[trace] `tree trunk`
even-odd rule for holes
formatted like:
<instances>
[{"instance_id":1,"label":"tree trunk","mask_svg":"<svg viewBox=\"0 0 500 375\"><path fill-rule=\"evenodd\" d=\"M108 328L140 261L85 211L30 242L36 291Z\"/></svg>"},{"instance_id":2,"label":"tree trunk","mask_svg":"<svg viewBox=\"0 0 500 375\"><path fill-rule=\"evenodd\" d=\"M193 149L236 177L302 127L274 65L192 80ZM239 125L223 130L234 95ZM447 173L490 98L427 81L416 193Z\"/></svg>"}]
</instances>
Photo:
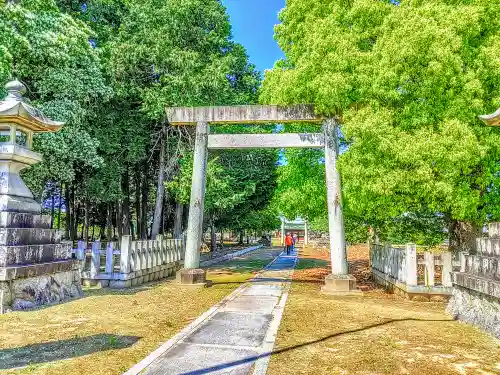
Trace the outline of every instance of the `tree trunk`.
<instances>
[{"instance_id":1,"label":"tree trunk","mask_svg":"<svg viewBox=\"0 0 500 375\"><path fill-rule=\"evenodd\" d=\"M243 245L244 243L244 231L240 231L239 236L239 240L238 244L239 244Z\"/></svg>"},{"instance_id":2,"label":"tree trunk","mask_svg":"<svg viewBox=\"0 0 500 375\"><path fill-rule=\"evenodd\" d=\"M184 206L181 202L176 202L174 226L173 232L174 238L178 239L182 238L183 226L183 216Z\"/></svg>"},{"instance_id":3,"label":"tree trunk","mask_svg":"<svg viewBox=\"0 0 500 375\"><path fill-rule=\"evenodd\" d=\"M130 213L130 188L129 177L128 166L126 166L123 178L122 179L122 189L124 196L121 213L122 213L122 219L121 221L123 226L122 229L122 235L130 235L130 220L131 222Z\"/></svg>"},{"instance_id":4,"label":"tree trunk","mask_svg":"<svg viewBox=\"0 0 500 375\"><path fill-rule=\"evenodd\" d=\"M71 209L70 188L69 190L68 184L65 184L64 190L66 207L66 222L65 235L66 239L72 239L71 236L72 235L71 230L72 226L71 225L71 213L72 215Z\"/></svg>"},{"instance_id":5,"label":"tree trunk","mask_svg":"<svg viewBox=\"0 0 500 375\"><path fill-rule=\"evenodd\" d=\"M135 180L135 200L136 222L136 235L138 239L141 238L142 229L141 224L142 226L142 222L141 215L142 217L141 206L141 181L140 166L138 163L136 167Z\"/></svg>"},{"instance_id":6,"label":"tree trunk","mask_svg":"<svg viewBox=\"0 0 500 375\"><path fill-rule=\"evenodd\" d=\"M474 223L455 220L451 220L449 227L449 248L454 254L458 254L460 252L466 252L475 253L476 249L476 237L480 237L482 228L478 225Z\"/></svg>"},{"instance_id":7,"label":"tree trunk","mask_svg":"<svg viewBox=\"0 0 500 375\"><path fill-rule=\"evenodd\" d=\"M106 237L108 241L112 241L113 239L113 229L112 216L113 212L112 203L108 201L107 208L106 228Z\"/></svg>"},{"instance_id":8,"label":"tree trunk","mask_svg":"<svg viewBox=\"0 0 500 375\"><path fill-rule=\"evenodd\" d=\"M84 222L85 232L83 226L82 229L82 233L86 233L85 234L84 240L87 241L88 241L89 235L89 201L87 197L85 199L85 213Z\"/></svg>"},{"instance_id":9,"label":"tree trunk","mask_svg":"<svg viewBox=\"0 0 500 375\"><path fill-rule=\"evenodd\" d=\"M62 197L62 185L61 185L58 196L59 200L58 205L58 210L57 219L58 217L57 229L60 230L61 226L61 215Z\"/></svg>"},{"instance_id":10,"label":"tree trunk","mask_svg":"<svg viewBox=\"0 0 500 375\"><path fill-rule=\"evenodd\" d=\"M122 218L121 208L121 204L118 200L115 205L116 220L117 234L119 243L120 241L123 233Z\"/></svg>"},{"instance_id":11,"label":"tree trunk","mask_svg":"<svg viewBox=\"0 0 500 375\"><path fill-rule=\"evenodd\" d=\"M78 225L80 213L80 208L78 204L74 202L73 206L72 225L72 240L74 241L77 239L78 235ZM72 194L73 199L75 202L74 194Z\"/></svg>"},{"instance_id":12,"label":"tree trunk","mask_svg":"<svg viewBox=\"0 0 500 375\"><path fill-rule=\"evenodd\" d=\"M217 249L217 240L216 236L217 236L216 228L212 220L211 223L210 227L211 233L211 247L210 251L214 253Z\"/></svg>"},{"instance_id":13,"label":"tree trunk","mask_svg":"<svg viewBox=\"0 0 500 375\"><path fill-rule=\"evenodd\" d=\"M148 206L149 186L148 179L147 181L148 175L148 166L146 162L144 164L144 172L142 177L141 206L141 239L146 240L148 237Z\"/></svg>"},{"instance_id":14,"label":"tree trunk","mask_svg":"<svg viewBox=\"0 0 500 375\"><path fill-rule=\"evenodd\" d=\"M159 232L162 221L162 211L164 199L164 192L165 170L165 149L166 127L163 123L162 128L160 135L160 147L159 166L157 184L157 188L156 201L151 234L151 238L154 239Z\"/></svg>"}]
</instances>

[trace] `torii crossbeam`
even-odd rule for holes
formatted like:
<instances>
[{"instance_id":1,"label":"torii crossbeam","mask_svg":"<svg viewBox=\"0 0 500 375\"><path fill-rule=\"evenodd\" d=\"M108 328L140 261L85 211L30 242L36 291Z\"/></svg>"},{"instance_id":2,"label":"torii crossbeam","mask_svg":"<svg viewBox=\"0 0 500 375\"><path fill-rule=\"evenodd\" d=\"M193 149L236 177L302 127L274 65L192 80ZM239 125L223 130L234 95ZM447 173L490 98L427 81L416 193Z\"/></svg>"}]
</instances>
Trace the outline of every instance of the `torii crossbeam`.
<instances>
[{"instance_id":1,"label":"torii crossbeam","mask_svg":"<svg viewBox=\"0 0 500 375\"><path fill-rule=\"evenodd\" d=\"M338 123L333 119L329 119L316 115L313 105L273 106L248 105L250 106L176 107L166 109L167 118L170 124L179 126L196 125L196 135L189 216L188 222L184 269L179 271L178 278L181 284L198 285L206 285L206 272L200 268L200 248L202 239L207 159L208 149L278 148L325 148L325 162L331 257L331 274L327 276L323 290L328 293L341 294L356 292L355 278L348 274L342 206L341 180L336 165L338 153L337 130ZM306 134L209 134L209 124L215 124L296 123L301 122L324 124L318 133Z\"/></svg>"}]
</instances>

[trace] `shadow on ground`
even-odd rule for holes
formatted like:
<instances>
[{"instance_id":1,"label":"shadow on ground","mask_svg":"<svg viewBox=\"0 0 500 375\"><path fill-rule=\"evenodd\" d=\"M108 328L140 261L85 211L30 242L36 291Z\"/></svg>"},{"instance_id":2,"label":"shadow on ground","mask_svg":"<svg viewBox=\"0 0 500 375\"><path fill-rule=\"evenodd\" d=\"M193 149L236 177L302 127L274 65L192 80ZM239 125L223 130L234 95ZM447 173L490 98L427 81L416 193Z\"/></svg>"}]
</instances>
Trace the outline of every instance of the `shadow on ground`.
<instances>
[{"instance_id":1,"label":"shadow on ground","mask_svg":"<svg viewBox=\"0 0 500 375\"><path fill-rule=\"evenodd\" d=\"M76 337L72 339L54 341L29 345L21 347L4 349L0 349L0 369L11 369L35 364L44 363L87 355L96 352L115 349L121 349L129 347L136 343L141 338L134 336L124 336L108 334L100 334L84 337Z\"/></svg>"},{"instance_id":2,"label":"shadow on ground","mask_svg":"<svg viewBox=\"0 0 500 375\"><path fill-rule=\"evenodd\" d=\"M199 375L212 373L212 372L224 370L258 360L258 359L290 351L318 343L340 336L348 334L355 333L386 325L398 322L407 322L411 321L428 322L448 322L454 320L448 319L428 319L407 318L403 319L391 319L383 322L361 327L356 329L348 330L331 334L318 339L291 346L286 347L269 352L254 356L252 356L236 361L230 362L207 368L184 373L181 375Z\"/></svg>"}]
</instances>

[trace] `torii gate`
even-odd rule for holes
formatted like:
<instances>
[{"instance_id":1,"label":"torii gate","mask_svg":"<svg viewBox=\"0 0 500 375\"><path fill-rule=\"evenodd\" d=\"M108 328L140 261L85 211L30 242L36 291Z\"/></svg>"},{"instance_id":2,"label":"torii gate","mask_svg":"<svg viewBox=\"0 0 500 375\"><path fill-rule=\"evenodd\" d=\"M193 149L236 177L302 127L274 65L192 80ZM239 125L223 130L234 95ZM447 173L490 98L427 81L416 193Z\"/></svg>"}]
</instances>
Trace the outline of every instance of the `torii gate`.
<instances>
[{"instance_id":1,"label":"torii gate","mask_svg":"<svg viewBox=\"0 0 500 375\"><path fill-rule=\"evenodd\" d=\"M206 272L200 268L200 248L202 239L207 160L208 149L280 148L325 148L325 162L331 259L331 274L327 276L323 290L328 293L341 294L356 292L355 278L348 274L342 205L341 180L336 165L338 152L337 129L338 125L335 119L317 116L314 112L314 107L310 105L282 106L269 106L252 105L248 106L188 107L167 108L167 118L172 125L196 125L196 134L191 193L184 266L178 273L177 278L181 284L202 286L206 284ZM283 134L210 134L209 125L214 124L296 123L303 122L323 124L322 132L302 134L295 133Z\"/></svg>"}]
</instances>

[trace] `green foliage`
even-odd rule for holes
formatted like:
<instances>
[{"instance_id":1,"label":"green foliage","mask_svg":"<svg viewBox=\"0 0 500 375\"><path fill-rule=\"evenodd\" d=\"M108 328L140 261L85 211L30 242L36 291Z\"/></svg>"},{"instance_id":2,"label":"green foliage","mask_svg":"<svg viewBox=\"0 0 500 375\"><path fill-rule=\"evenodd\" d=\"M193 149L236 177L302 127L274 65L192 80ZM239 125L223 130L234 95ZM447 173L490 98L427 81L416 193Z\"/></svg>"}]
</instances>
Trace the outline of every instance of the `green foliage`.
<instances>
[{"instance_id":1,"label":"green foliage","mask_svg":"<svg viewBox=\"0 0 500 375\"><path fill-rule=\"evenodd\" d=\"M0 5L0 81L4 82L12 75L26 83L29 89L28 96L47 116L53 119L67 122L64 130L57 134L42 134L35 137L35 149L43 154L45 162L27 171L25 177L31 188L39 195L43 189L46 181L51 180L70 182L85 168L97 168L103 163L97 152L98 142L91 136L90 125L101 102L108 99L111 92L103 79L99 58L88 42L92 32L84 24L59 11L54 0L39 0L37 1L22 1Z\"/></svg>"},{"instance_id":2,"label":"green foliage","mask_svg":"<svg viewBox=\"0 0 500 375\"><path fill-rule=\"evenodd\" d=\"M497 52L500 45L500 2L473 0L404 1L398 6L387 1L353 0L290 0L280 16L283 23L276 27L276 37L287 58L266 74L261 97L263 102L282 103L314 103L317 111L325 115L339 117L348 148L340 157L339 166L343 179L346 210L366 223L380 227L391 225L408 240L433 242L441 236L443 225L433 220L420 222L420 234L412 233L412 225L402 225L399 219L410 212L421 218L438 213L444 215L444 221L459 220L478 222L499 218L498 172L500 131L486 128L477 118L478 114L491 113L500 103L500 60ZM318 207L323 199L318 197Z\"/></svg>"},{"instance_id":3,"label":"green foliage","mask_svg":"<svg viewBox=\"0 0 500 375\"><path fill-rule=\"evenodd\" d=\"M207 180L205 202L206 219L219 228L238 230L250 229L255 230L269 230L279 227L279 214L268 207L275 185L276 155L275 151L225 151L211 155L207 165ZM193 163L192 153L187 153L180 163L180 174L167 186L176 199L184 203L189 203Z\"/></svg>"},{"instance_id":4,"label":"green foliage","mask_svg":"<svg viewBox=\"0 0 500 375\"><path fill-rule=\"evenodd\" d=\"M255 100L259 75L248 61L245 51L242 46L231 41L230 25L224 8L218 0L181 0L173 1L147 0L130 4L129 14L125 17L117 40L113 43L112 60L115 72L118 94L122 97L139 98L142 104L142 108L149 117L156 120L164 118L166 106L185 106L248 103Z\"/></svg>"}]
</instances>

